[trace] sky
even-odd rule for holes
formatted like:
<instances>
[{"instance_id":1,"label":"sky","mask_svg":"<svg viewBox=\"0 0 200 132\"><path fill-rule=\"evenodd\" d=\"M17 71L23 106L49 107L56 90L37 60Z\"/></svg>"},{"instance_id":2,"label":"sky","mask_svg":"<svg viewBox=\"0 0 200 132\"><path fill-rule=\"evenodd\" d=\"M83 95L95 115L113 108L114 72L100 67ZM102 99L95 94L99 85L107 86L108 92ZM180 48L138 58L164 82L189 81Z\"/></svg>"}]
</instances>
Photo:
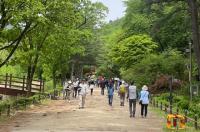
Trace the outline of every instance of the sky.
<instances>
[{"instance_id":1,"label":"sky","mask_svg":"<svg viewBox=\"0 0 200 132\"><path fill-rule=\"evenodd\" d=\"M106 6L109 8L109 12L107 16L106 21L115 20L124 16L125 7L123 3L123 0L90 0L93 2L97 2L95 1L101 2Z\"/></svg>"}]
</instances>

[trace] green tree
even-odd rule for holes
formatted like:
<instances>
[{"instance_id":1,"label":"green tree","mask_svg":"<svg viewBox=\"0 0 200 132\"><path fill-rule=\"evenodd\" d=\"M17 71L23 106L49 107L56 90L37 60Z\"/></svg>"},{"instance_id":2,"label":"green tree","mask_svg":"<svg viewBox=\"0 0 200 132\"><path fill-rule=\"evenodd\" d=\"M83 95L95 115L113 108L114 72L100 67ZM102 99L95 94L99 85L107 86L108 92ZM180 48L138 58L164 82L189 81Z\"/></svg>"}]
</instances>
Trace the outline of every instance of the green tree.
<instances>
[{"instance_id":1,"label":"green tree","mask_svg":"<svg viewBox=\"0 0 200 132\"><path fill-rule=\"evenodd\" d=\"M134 35L121 41L113 47L111 54L110 52L110 57L111 55L113 61L120 65L121 67L126 69L139 62L146 56L150 54L151 53L155 52L156 47L157 49L157 44L154 42L152 40L148 35Z\"/></svg>"}]
</instances>

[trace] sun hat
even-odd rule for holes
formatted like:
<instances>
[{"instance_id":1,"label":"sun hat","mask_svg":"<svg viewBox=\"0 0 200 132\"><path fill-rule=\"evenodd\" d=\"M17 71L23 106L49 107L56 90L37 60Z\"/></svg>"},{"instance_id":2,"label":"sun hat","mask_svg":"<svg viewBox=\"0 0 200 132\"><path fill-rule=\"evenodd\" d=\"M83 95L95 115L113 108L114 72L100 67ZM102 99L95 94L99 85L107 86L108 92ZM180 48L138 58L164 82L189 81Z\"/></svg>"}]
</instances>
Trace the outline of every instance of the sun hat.
<instances>
[{"instance_id":1,"label":"sun hat","mask_svg":"<svg viewBox=\"0 0 200 132\"><path fill-rule=\"evenodd\" d=\"M142 88L142 90L147 91L148 89L148 88L145 84Z\"/></svg>"}]
</instances>

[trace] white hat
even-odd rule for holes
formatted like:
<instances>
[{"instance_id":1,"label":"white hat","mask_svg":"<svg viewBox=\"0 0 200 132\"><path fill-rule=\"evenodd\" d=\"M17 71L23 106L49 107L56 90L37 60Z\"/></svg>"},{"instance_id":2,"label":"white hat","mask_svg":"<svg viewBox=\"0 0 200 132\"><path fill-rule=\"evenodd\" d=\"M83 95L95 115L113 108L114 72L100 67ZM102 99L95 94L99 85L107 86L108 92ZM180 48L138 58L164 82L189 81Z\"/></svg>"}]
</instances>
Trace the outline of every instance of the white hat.
<instances>
[{"instance_id":1,"label":"white hat","mask_svg":"<svg viewBox=\"0 0 200 132\"><path fill-rule=\"evenodd\" d=\"M142 90L147 91L148 89L148 88L145 84L142 88Z\"/></svg>"},{"instance_id":2,"label":"white hat","mask_svg":"<svg viewBox=\"0 0 200 132\"><path fill-rule=\"evenodd\" d=\"M70 84L73 82L71 80L67 82Z\"/></svg>"},{"instance_id":3,"label":"white hat","mask_svg":"<svg viewBox=\"0 0 200 132\"><path fill-rule=\"evenodd\" d=\"M124 82L126 81L122 81L122 84L126 83Z\"/></svg>"}]
</instances>

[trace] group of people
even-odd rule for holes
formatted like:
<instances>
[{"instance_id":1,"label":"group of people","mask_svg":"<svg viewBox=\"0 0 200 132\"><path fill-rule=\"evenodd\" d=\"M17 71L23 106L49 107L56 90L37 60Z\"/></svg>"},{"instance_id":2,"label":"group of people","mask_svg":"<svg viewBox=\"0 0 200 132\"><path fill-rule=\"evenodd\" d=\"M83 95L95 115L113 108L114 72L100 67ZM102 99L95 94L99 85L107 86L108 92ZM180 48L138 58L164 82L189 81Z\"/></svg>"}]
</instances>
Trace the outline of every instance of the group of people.
<instances>
[{"instance_id":1,"label":"group of people","mask_svg":"<svg viewBox=\"0 0 200 132\"><path fill-rule=\"evenodd\" d=\"M129 84L119 79L111 79L99 78L101 79L97 79L96 81L92 79L89 79L89 81L83 80L85 79L81 80L77 79L77 80L73 82L71 81L66 81L64 85L63 96L64 94L63 98L69 101L70 101L70 94L73 93L72 96L72 97L76 98L78 94L79 100L79 108L84 108L85 104L86 96L89 92L89 88L90 90L90 94L93 95L93 90L95 87L99 87L101 89L101 93L99 94L104 95L105 93L105 88L107 91L108 99L108 103L111 107L113 104L113 97L115 92L115 90L120 98L120 106L124 106L126 98L128 99L129 105L130 117L135 117L136 107L137 100L139 100L139 102L141 106L141 116L143 117L147 117L148 108L149 100L150 92L149 94L148 87L145 85L143 86L141 91L139 93L136 86L135 85L134 81Z\"/></svg>"},{"instance_id":2,"label":"group of people","mask_svg":"<svg viewBox=\"0 0 200 132\"><path fill-rule=\"evenodd\" d=\"M92 96L93 94L93 90L95 86L95 82L93 80L87 81L84 79L80 80L77 78L73 83L71 80L67 81L64 82L63 91L63 99L68 100L70 102L71 95L72 93L72 97L77 98L78 95L80 101L79 104L79 108L84 108L85 104L85 101L87 93L88 93L88 89L90 89L91 93Z\"/></svg>"},{"instance_id":3,"label":"group of people","mask_svg":"<svg viewBox=\"0 0 200 132\"><path fill-rule=\"evenodd\" d=\"M126 97L128 99L129 105L130 117L135 117L136 107L136 103L138 99L141 106L141 116L143 117L147 117L148 107L150 94L146 85L143 86L141 91L139 93L136 86L135 85L134 81L129 84L124 81L117 78L115 79L105 80L104 78L100 81L101 93L103 95L105 87L107 87L108 95L108 103L111 107L112 106L114 91L116 90L120 98L120 106L124 106Z\"/></svg>"}]
</instances>

